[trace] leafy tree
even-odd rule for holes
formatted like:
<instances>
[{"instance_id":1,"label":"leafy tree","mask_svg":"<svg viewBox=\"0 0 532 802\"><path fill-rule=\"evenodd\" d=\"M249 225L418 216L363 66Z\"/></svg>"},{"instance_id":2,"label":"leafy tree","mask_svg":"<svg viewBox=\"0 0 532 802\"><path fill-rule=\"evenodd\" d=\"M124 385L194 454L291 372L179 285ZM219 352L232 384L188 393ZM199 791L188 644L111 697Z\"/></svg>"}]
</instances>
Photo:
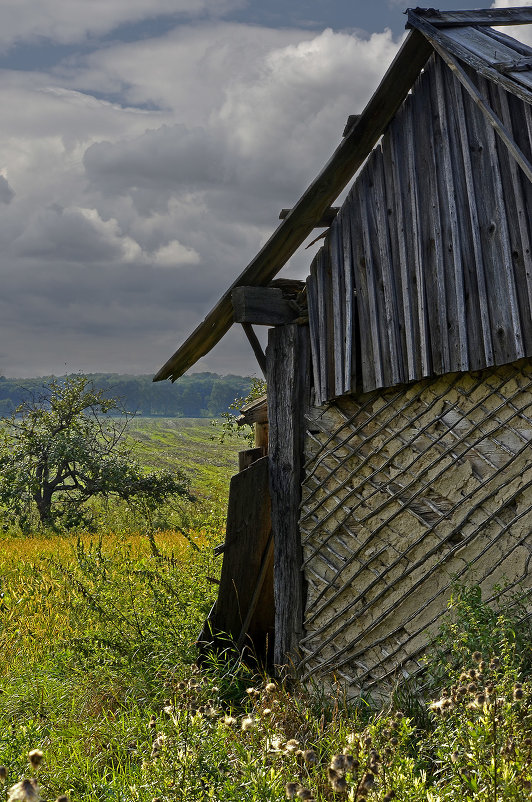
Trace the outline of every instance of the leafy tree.
<instances>
[{"instance_id":1,"label":"leafy tree","mask_svg":"<svg viewBox=\"0 0 532 802\"><path fill-rule=\"evenodd\" d=\"M0 502L23 524L28 518L28 510L34 503L43 526L72 525L83 520L83 504L95 496L108 497L113 496L130 501L141 501L149 510L173 496L188 496L189 483L184 474L164 473L143 473L123 440L129 418L122 414L118 399L105 397L103 390L95 390L89 378L76 374L61 381L51 379L41 392L31 395L4 422L0 447Z\"/></svg>"}]
</instances>

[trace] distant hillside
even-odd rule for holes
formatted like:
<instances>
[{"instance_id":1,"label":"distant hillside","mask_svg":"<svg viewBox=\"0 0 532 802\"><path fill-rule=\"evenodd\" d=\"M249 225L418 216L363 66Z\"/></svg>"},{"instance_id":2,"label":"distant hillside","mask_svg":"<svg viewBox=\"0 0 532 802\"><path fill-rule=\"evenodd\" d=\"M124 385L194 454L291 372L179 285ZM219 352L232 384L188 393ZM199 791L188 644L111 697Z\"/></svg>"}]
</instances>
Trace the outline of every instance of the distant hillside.
<instances>
[{"instance_id":1,"label":"distant hillside","mask_svg":"<svg viewBox=\"0 0 532 802\"><path fill-rule=\"evenodd\" d=\"M215 417L226 411L235 398L247 396L251 385L251 378L232 375L221 376L214 373L197 373L183 376L173 384L166 382L153 383L151 375L130 375L98 373L89 375L97 389L103 389L108 396L120 398L126 411L149 417ZM32 393L38 393L44 384L53 377L39 377L27 379L12 379L0 376L0 416L9 416L20 403Z\"/></svg>"}]
</instances>

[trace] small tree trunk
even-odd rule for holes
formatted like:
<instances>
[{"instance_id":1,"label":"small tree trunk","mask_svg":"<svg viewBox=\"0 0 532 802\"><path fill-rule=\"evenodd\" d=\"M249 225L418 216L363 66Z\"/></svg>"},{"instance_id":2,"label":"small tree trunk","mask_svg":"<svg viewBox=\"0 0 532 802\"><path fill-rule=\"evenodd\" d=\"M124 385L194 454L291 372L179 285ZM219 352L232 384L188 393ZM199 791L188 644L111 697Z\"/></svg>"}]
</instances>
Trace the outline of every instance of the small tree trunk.
<instances>
[{"instance_id":1,"label":"small tree trunk","mask_svg":"<svg viewBox=\"0 0 532 802\"><path fill-rule=\"evenodd\" d=\"M41 488L39 492L34 495L34 499L37 507L41 523L45 527L49 527L53 526L52 507L52 497L53 489L46 485Z\"/></svg>"}]
</instances>

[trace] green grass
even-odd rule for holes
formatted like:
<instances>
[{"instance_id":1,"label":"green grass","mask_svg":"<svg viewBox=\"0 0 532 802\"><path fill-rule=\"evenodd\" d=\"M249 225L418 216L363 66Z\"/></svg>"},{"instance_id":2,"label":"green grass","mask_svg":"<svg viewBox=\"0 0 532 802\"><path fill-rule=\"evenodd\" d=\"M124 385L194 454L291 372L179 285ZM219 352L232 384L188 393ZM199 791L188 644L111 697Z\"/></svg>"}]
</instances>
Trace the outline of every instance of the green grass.
<instances>
[{"instance_id":1,"label":"green grass","mask_svg":"<svg viewBox=\"0 0 532 802\"><path fill-rule=\"evenodd\" d=\"M0 778L0 800L16 801L21 779L36 779L46 801L67 793L72 802L195 802L200 799L215 802L280 802L288 797L299 799L389 802L392 798L406 802L521 802L532 797L532 629L523 599L503 599L496 609L484 605L477 589L457 589L439 647L427 665L425 698L419 688L403 686L379 710L364 703L348 707L339 688L333 695L275 681L241 664L230 651L197 667L195 640L215 595L220 565L211 548L223 538L220 513L239 444L211 442L208 422L200 421L138 419L133 433L143 450L146 468L179 466L194 473L195 492L202 497L195 513L180 513L180 528L133 529L134 520L124 508L106 510L114 525L96 534L78 533L63 536L5 537L0 541L0 765L7 768L6 782ZM43 762L36 770L28 764L28 751L42 749Z\"/></svg>"}]
</instances>

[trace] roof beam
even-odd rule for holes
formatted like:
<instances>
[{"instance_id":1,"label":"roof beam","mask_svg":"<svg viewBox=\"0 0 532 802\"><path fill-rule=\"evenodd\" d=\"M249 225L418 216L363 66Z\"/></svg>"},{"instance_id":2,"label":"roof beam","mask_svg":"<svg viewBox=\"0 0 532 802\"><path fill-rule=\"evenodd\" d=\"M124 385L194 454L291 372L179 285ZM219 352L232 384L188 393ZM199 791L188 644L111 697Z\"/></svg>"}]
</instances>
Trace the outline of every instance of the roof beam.
<instances>
[{"instance_id":1,"label":"roof beam","mask_svg":"<svg viewBox=\"0 0 532 802\"><path fill-rule=\"evenodd\" d=\"M431 8L427 9L419 8L406 10L408 17L407 28L418 26L412 25L410 17L414 14L436 27L451 27L475 25L480 26L493 26L528 24L532 23L532 7L513 7L501 9L469 10L453 11L440 11Z\"/></svg>"},{"instance_id":2,"label":"roof beam","mask_svg":"<svg viewBox=\"0 0 532 802\"><path fill-rule=\"evenodd\" d=\"M246 285L265 286L276 275L309 235L328 208L344 188L367 157L408 93L419 73L433 51L426 38L414 29L408 36L359 119L338 147L327 164L263 247L203 321L154 377L154 381L177 378L215 346L228 330L233 322L232 290L236 287Z\"/></svg>"}]
</instances>

